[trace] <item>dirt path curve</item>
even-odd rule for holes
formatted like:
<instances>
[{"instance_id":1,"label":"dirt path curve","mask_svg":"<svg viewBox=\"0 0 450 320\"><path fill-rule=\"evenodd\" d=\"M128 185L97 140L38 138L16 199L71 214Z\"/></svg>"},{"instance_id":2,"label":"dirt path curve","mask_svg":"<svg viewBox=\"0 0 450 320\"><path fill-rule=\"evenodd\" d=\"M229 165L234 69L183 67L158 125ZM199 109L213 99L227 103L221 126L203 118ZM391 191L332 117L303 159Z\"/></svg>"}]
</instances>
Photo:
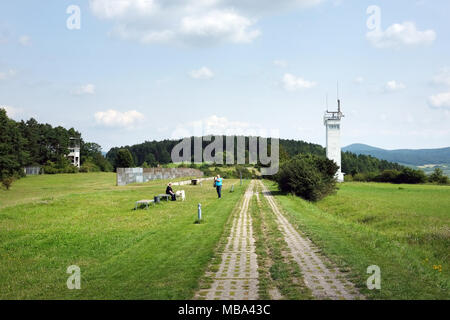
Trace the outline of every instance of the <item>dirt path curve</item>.
<instances>
[{"instance_id":1,"label":"dirt path curve","mask_svg":"<svg viewBox=\"0 0 450 320\"><path fill-rule=\"evenodd\" d=\"M233 220L231 231L225 248L222 254L222 259L218 270L213 277L213 282L210 289L203 289L196 293L195 299L218 300L254 300L258 299L258 273L257 256L255 252L255 246L254 242L251 216L248 210L251 199L253 195L254 181L252 181L245 193L243 203L239 213Z\"/></svg>"},{"instance_id":2,"label":"dirt path curve","mask_svg":"<svg viewBox=\"0 0 450 320\"><path fill-rule=\"evenodd\" d=\"M305 236L300 234L283 215L279 209L271 193L263 183L259 181L261 185L264 195L277 218L278 225L283 234L294 259L298 264L304 277L305 284L311 289L313 296L317 299L346 299L350 300L363 299L363 297L354 286L353 284L346 279L344 275L327 260L324 256L320 255L318 248Z\"/></svg>"}]
</instances>

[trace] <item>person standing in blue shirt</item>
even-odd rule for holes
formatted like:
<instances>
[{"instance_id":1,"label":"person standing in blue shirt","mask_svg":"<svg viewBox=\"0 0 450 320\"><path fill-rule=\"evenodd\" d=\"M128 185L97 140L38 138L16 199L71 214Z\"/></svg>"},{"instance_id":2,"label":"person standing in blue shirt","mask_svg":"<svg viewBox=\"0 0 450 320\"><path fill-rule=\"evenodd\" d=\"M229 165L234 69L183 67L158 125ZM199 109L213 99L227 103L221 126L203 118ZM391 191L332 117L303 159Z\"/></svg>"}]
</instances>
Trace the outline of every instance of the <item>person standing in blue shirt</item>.
<instances>
[{"instance_id":1,"label":"person standing in blue shirt","mask_svg":"<svg viewBox=\"0 0 450 320\"><path fill-rule=\"evenodd\" d=\"M219 200L221 197L221 191L223 183L223 178L220 177L220 175L217 175L215 178L215 185L217 192Z\"/></svg>"}]
</instances>

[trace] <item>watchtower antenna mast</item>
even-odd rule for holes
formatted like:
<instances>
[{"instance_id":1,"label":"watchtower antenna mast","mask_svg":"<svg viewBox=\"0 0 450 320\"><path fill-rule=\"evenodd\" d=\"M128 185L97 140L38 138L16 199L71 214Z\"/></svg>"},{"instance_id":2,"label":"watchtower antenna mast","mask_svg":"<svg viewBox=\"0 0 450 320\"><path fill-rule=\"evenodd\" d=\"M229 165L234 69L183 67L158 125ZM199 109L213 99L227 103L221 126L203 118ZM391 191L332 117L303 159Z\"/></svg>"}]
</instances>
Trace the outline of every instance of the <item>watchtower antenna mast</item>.
<instances>
[{"instance_id":1,"label":"watchtower antenna mast","mask_svg":"<svg viewBox=\"0 0 450 320\"><path fill-rule=\"evenodd\" d=\"M326 113L329 118L340 120L343 117L345 117L343 113L341 111L341 101L339 95L339 82L337 82L337 111L329 111L328 107L328 93L327 95L326 104L327 110L326 108Z\"/></svg>"},{"instance_id":2,"label":"watchtower antenna mast","mask_svg":"<svg viewBox=\"0 0 450 320\"><path fill-rule=\"evenodd\" d=\"M339 89L339 81L337 81L337 95L338 109L338 113L341 113L340 108L340 104Z\"/></svg>"}]
</instances>

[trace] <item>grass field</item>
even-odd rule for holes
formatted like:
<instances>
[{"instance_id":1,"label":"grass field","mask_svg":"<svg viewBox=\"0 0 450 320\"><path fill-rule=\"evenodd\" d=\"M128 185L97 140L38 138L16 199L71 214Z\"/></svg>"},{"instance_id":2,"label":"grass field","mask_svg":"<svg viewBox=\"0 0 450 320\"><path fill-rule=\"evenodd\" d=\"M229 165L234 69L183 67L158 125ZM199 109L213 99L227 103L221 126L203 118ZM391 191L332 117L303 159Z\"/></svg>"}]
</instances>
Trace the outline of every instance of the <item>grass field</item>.
<instances>
[{"instance_id":1,"label":"grass field","mask_svg":"<svg viewBox=\"0 0 450 320\"><path fill-rule=\"evenodd\" d=\"M167 181L156 181L119 187L115 186L115 173L91 173L86 174L32 176L16 181L10 191L0 190L0 299L188 299L192 298L206 269L217 256L215 250L226 232L227 224L247 185L239 186L238 180L225 180L223 199L217 201L215 191L209 183L198 186L174 187L186 190L187 202L165 202L148 210L133 211L135 200L147 199L164 192ZM337 194L313 204L296 197L278 193L274 184L266 181L292 224L305 233L322 249L325 254L355 281L361 292L371 299L449 299L450 277L449 267L450 229L450 187L429 185L399 185L368 183L343 183ZM286 299L307 299L311 298L301 279L301 272L290 257L286 256L287 248L265 199L252 199L251 212L253 219L260 270L260 297L267 298L271 297L270 289L275 286ZM382 290L369 291L366 286L367 267L371 265L377 265L381 268ZM68 290L66 268L71 265L77 265L81 268L82 290ZM198 202L202 203L204 223L195 225ZM227 192L234 182L235 193Z\"/></svg>"},{"instance_id":2,"label":"grass field","mask_svg":"<svg viewBox=\"0 0 450 320\"><path fill-rule=\"evenodd\" d=\"M173 188L186 190L187 201L183 202L167 202L146 210L133 211L135 200L153 198L155 194L164 193L166 181L158 181L121 187L115 187L115 175L111 173L93 173L69 175L49 175L24 178L16 182L10 191L0 191L0 299L190 299L214 252L215 247L222 234L224 225L246 187L236 183L234 194L227 192L234 181L228 179L224 185L224 199L217 200L215 191L209 183L198 186L182 186ZM78 265L81 269L81 290L68 290L66 284L67 279L66 268L71 265ZM202 202L204 224L194 224L197 216L197 205Z\"/></svg>"},{"instance_id":3,"label":"grass field","mask_svg":"<svg viewBox=\"0 0 450 320\"><path fill-rule=\"evenodd\" d=\"M366 183L346 183L341 185L338 193L314 204L290 195L281 195L276 192L276 186L269 182L265 182L270 186L291 222L308 235L336 263L344 270L348 270L364 294L373 299L449 299L450 280L449 263L450 233L450 186L419 185L401 185ZM367 277L366 270L369 265L377 265L381 268L382 290L369 291L365 285Z\"/></svg>"}]
</instances>

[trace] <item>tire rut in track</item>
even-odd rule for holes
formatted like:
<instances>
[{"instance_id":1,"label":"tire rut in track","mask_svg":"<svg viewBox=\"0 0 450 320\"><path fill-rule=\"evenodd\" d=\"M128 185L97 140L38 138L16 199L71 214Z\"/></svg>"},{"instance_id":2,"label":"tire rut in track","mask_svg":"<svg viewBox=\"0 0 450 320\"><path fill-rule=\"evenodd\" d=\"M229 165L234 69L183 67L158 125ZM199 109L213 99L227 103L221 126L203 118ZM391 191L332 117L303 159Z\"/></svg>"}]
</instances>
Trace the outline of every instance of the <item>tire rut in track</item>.
<instances>
[{"instance_id":1,"label":"tire rut in track","mask_svg":"<svg viewBox=\"0 0 450 320\"><path fill-rule=\"evenodd\" d=\"M280 229L283 234L294 259L298 263L303 275L305 284L311 289L313 296L317 299L344 299L349 300L364 299L352 283L335 267L328 267L332 265L327 258L319 254L318 248L305 236L300 234L285 217L278 208L273 196L264 184L259 181L261 185L263 193L276 217Z\"/></svg>"},{"instance_id":2,"label":"tire rut in track","mask_svg":"<svg viewBox=\"0 0 450 320\"><path fill-rule=\"evenodd\" d=\"M254 300L258 299L258 270L257 257L255 251L255 241L253 237L252 221L250 213L248 209L253 195L254 181L251 181L249 186L245 193L242 206L238 215L234 217L229 237L226 245L222 254L222 259L218 270L213 277L213 283L209 289L201 289L195 295L194 299L219 300Z\"/></svg>"}]
</instances>

